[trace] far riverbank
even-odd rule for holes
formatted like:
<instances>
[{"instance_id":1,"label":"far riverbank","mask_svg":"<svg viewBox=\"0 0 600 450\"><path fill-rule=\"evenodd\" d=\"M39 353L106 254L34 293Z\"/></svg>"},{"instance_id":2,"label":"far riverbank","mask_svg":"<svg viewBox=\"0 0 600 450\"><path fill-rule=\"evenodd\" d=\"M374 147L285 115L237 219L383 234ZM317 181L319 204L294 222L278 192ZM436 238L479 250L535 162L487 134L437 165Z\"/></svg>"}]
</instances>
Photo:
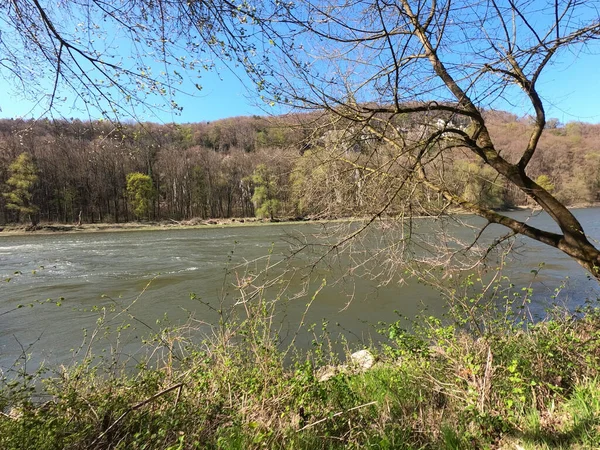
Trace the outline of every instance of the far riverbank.
<instances>
[{"instance_id":1,"label":"far riverbank","mask_svg":"<svg viewBox=\"0 0 600 450\"><path fill-rule=\"evenodd\" d=\"M282 217L271 219L251 217L236 218L194 219L178 221L174 220L113 223L84 223L80 224L58 223L40 223L34 226L30 224L11 224L0 227L0 236L13 236L34 234L81 233L134 231L152 231L182 229L193 229L217 227L233 227L284 224L292 224L305 222L322 223L365 221L371 218L367 217L319 218L307 217ZM505 212L511 212L531 210L536 212L542 210L536 205L519 205L503 210ZM600 202L580 203L569 206L568 209L580 209L600 207ZM453 214L472 214L458 210L449 213ZM424 218L428 216L413 216L413 218Z\"/></svg>"},{"instance_id":2,"label":"far riverbank","mask_svg":"<svg viewBox=\"0 0 600 450\"><path fill-rule=\"evenodd\" d=\"M71 224L55 223L41 223L34 226L22 224L0 227L0 236L12 236L38 234L81 233L106 232L171 230L178 229L197 229L201 228L254 226L278 224L292 224L300 222L327 222L323 220L297 218L277 219L243 218L229 218L227 219L195 219L180 221L159 221L112 223ZM351 218L346 220L355 220Z\"/></svg>"}]
</instances>

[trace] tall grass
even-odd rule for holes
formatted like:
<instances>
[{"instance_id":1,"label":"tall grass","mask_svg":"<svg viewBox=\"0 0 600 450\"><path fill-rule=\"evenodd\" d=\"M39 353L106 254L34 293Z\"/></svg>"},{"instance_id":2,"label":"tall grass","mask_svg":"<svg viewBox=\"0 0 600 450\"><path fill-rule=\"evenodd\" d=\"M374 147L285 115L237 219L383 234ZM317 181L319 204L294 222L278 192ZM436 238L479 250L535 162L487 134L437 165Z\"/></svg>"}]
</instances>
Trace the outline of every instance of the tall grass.
<instances>
[{"instance_id":1,"label":"tall grass","mask_svg":"<svg viewBox=\"0 0 600 450\"><path fill-rule=\"evenodd\" d=\"M0 394L0 448L5 449L348 449L357 449L598 448L600 441L600 311L592 305L577 315L556 308L545 320L534 322L523 313L529 291L514 295L496 287L479 296L472 286L453 302L447 318L418 317L408 330L404 320L380 325L382 341L368 349L377 356L377 365L366 371L347 365L324 382L318 378L324 367L341 365L326 329L314 335L311 349L301 352L282 344L273 320L277 305L263 283L257 288L246 278L240 278L235 305L219 310L222 320L199 340L192 321L187 327L165 329L151 339L149 356L132 370L108 361L104 365L90 355L81 362L43 374L22 374L15 378L3 377Z\"/></svg>"}]
</instances>

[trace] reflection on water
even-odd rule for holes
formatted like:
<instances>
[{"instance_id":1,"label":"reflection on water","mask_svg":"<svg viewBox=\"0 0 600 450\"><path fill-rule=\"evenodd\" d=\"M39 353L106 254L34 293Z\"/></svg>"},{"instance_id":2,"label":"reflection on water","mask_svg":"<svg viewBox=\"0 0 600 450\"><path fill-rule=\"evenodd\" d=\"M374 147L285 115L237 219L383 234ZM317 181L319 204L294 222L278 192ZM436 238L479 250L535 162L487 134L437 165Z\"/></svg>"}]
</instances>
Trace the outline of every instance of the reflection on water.
<instances>
[{"instance_id":1,"label":"reflection on water","mask_svg":"<svg viewBox=\"0 0 600 450\"><path fill-rule=\"evenodd\" d=\"M160 329L156 322L166 314L173 323L180 323L192 315L200 322L215 323L216 313L190 297L191 293L218 310L220 299L232 303L236 294L231 285L238 283L245 266L261 270L269 263L282 261L294 234L309 236L321 232L322 226L313 223L278 226L128 232L0 237L0 278L11 281L0 284L0 367L7 367L32 342L34 359L46 358L53 362L69 362L72 352L83 342L83 328L92 330L99 313L89 312L95 307L129 308L111 326L135 317L131 332L135 336L147 335L150 328ZM395 309L407 316L415 315L425 306L431 314L441 314L445 301L434 289L412 281L399 285L378 286L379 281L349 277L339 278L342 267L325 265L300 273L314 262L315 254L306 251L285 266L296 271L282 300L286 307L278 319L283 330L294 332L313 291L327 278L327 285L320 293L307 313L306 321L314 324L328 319L332 328L350 330L357 339L369 339L377 322L395 320ZM556 250L523 237L517 244L505 271L516 285L528 285L532 279L532 273L542 261L545 265L533 281L535 291L533 313L541 315L551 301L550 297L562 282L567 285L560 299L571 309L597 296L595 282L574 262ZM600 239L600 208L576 210L590 238ZM531 216L526 211L512 214L534 225L554 231L552 222L543 214ZM488 227L482 239L490 240L506 232L502 227ZM294 298L307 281L306 272L312 281L306 297ZM391 241L391 235L370 235L375 245ZM416 231L426 236L429 231L427 221L420 221ZM305 336L296 341L300 345L309 345L309 337ZM460 232L473 237L477 231L459 228ZM471 218L473 224L482 224L481 219ZM35 305L16 309L18 305ZM256 260L248 266L242 264Z\"/></svg>"}]
</instances>

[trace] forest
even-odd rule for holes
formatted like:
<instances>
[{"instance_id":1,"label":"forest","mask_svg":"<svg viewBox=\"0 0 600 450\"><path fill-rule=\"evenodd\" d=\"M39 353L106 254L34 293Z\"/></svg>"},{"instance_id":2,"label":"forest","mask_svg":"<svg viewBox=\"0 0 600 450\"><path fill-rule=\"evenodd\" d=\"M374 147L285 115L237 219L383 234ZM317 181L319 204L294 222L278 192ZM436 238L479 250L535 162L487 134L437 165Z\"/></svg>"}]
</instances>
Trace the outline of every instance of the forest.
<instances>
[{"instance_id":1,"label":"forest","mask_svg":"<svg viewBox=\"0 0 600 450\"><path fill-rule=\"evenodd\" d=\"M0 125L0 224L49 222L54 223L82 223L175 220L242 217L289 218L293 217L332 218L378 214L373 205L389 204L386 215L402 214L406 197L394 185L394 173L405 167L397 153L378 137L341 120L313 113L268 117L240 117L194 124L116 123L106 121L2 119ZM556 119L549 119L536 153L528 167L528 175L568 206L586 204L600 200L600 125L577 122L561 123ZM528 205L527 196L464 150L453 149L449 139L444 158L428 170L435 172L448 188L470 201L491 209L505 209ZM486 119L490 132L503 156L509 160L518 159L519 152L525 147L534 123L531 117L519 117L503 111L486 111ZM400 132L416 141L429 130L452 125L469 131L469 122L455 123L457 119L428 112L394 117L393 122ZM443 207L443 200L422 186L408 186L401 189L411 190L411 211L427 214L433 204ZM374 169L386 167L386 178Z\"/></svg>"}]
</instances>

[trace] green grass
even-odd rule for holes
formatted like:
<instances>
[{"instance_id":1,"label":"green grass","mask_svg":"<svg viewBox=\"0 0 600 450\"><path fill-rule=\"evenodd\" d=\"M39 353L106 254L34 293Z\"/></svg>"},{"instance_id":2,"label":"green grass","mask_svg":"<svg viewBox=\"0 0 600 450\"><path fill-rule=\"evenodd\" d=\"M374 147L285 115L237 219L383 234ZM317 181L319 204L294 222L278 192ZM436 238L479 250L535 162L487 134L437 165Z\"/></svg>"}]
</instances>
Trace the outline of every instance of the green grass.
<instances>
[{"instance_id":1,"label":"green grass","mask_svg":"<svg viewBox=\"0 0 600 450\"><path fill-rule=\"evenodd\" d=\"M234 322L200 344L184 340L184 333L163 333L155 345L173 350L160 362L140 363L134 372L107 367L92 358L77 365L44 374L2 379L0 398L0 449L349 449L559 449L596 448L600 442L600 312L590 308L580 318L558 313L539 323L518 323L494 310L480 312L485 328L468 327L459 320L442 322L434 318L419 318L410 333L402 330L399 323L384 326L385 343L370 350L378 356L378 363L369 371L344 370L323 383L315 375L321 366L337 363L327 350L328 337L315 338L313 350L291 359L289 349L280 349L276 335L269 328L269 310L259 300L254 309L246 307L247 316Z\"/></svg>"}]
</instances>

